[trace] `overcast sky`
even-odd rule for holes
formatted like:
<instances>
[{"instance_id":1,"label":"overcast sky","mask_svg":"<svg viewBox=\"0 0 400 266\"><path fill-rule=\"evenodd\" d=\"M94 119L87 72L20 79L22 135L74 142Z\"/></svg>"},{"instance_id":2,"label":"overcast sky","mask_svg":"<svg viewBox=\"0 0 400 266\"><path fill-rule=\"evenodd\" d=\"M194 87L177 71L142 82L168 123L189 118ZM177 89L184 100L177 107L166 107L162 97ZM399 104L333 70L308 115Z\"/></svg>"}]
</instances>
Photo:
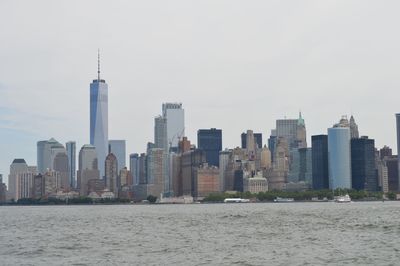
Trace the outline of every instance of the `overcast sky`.
<instances>
[{"instance_id":1,"label":"overcast sky","mask_svg":"<svg viewBox=\"0 0 400 266\"><path fill-rule=\"evenodd\" d=\"M0 4L0 172L5 178L9 172L9 166L14 158L25 158L29 165L36 165L36 141L53 137L62 143L71 140L77 141L78 151L82 145L89 142L89 83L97 76L97 48L101 50L101 75L109 85L109 139L127 139L127 153L144 152L146 143L153 140L154 117L161 113L161 104L168 101L183 102L186 118L186 135L195 144L197 129L215 127L223 129L223 147L234 147L240 145L240 134L248 128L263 133L264 144L277 118L296 118L300 109L306 122L308 142L311 146L311 135L323 133L344 114L354 115L361 134L376 139L377 148L386 144L395 149L395 113L399 112L400 64L399 1L328 1L233 1L200 0L196 1L30 1L2 0Z\"/></svg>"}]
</instances>

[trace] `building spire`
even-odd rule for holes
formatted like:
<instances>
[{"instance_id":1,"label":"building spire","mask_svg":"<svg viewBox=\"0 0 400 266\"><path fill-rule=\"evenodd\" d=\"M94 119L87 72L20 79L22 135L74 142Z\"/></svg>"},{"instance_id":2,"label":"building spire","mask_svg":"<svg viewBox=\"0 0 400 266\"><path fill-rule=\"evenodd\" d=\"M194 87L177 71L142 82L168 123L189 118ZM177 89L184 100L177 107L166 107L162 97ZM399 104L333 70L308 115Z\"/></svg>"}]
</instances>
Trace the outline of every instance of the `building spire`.
<instances>
[{"instance_id":1,"label":"building spire","mask_svg":"<svg viewBox=\"0 0 400 266\"><path fill-rule=\"evenodd\" d=\"M98 48L98 80L100 83L100 51Z\"/></svg>"}]
</instances>

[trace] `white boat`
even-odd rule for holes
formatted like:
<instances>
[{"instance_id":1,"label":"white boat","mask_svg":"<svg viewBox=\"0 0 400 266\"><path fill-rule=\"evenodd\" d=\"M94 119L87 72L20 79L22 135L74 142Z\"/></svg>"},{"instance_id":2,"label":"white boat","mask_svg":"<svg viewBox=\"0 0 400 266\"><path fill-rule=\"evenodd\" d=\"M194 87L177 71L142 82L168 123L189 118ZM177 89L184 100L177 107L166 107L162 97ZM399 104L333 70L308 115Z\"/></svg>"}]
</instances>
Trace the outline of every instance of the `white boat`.
<instances>
[{"instance_id":1,"label":"white boat","mask_svg":"<svg viewBox=\"0 0 400 266\"><path fill-rule=\"evenodd\" d=\"M294 202L294 199L292 198L284 198L278 197L274 199L274 202Z\"/></svg>"},{"instance_id":2,"label":"white boat","mask_svg":"<svg viewBox=\"0 0 400 266\"><path fill-rule=\"evenodd\" d=\"M225 200L224 198L224 203L247 203L251 201L249 199L233 198L226 198Z\"/></svg>"},{"instance_id":3,"label":"white boat","mask_svg":"<svg viewBox=\"0 0 400 266\"><path fill-rule=\"evenodd\" d=\"M335 202L338 203L350 203L351 201L351 199L349 195L347 194L343 196L339 196L335 197Z\"/></svg>"}]
</instances>

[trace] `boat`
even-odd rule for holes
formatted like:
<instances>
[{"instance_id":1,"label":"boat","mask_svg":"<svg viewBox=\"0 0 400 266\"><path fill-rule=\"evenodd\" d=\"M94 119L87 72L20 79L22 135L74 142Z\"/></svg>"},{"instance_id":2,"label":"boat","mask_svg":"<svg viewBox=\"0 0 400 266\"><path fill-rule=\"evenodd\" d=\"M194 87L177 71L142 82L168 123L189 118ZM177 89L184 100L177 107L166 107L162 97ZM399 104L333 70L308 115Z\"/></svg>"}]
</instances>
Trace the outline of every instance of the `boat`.
<instances>
[{"instance_id":1,"label":"boat","mask_svg":"<svg viewBox=\"0 0 400 266\"><path fill-rule=\"evenodd\" d=\"M251 201L249 199L235 198L226 198L225 200L224 198L224 203L247 203Z\"/></svg>"},{"instance_id":2,"label":"boat","mask_svg":"<svg viewBox=\"0 0 400 266\"><path fill-rule=\"evenodd\" d=\"M294 199L292 198L286 198L276 197L274 200L274 202L294 202Z\"/></svg>"},{"instance_id":3,"label":"boat","mask_svg":"<svg viewBox=\"0 0 400 266\"><path fill-rule=\"evenodd\" d=\"M349 195L347 194L345 195L335 197L335 200L333 200L337 203L350 203L351 201L351 199Z\"/></svg>"}]
</instances>

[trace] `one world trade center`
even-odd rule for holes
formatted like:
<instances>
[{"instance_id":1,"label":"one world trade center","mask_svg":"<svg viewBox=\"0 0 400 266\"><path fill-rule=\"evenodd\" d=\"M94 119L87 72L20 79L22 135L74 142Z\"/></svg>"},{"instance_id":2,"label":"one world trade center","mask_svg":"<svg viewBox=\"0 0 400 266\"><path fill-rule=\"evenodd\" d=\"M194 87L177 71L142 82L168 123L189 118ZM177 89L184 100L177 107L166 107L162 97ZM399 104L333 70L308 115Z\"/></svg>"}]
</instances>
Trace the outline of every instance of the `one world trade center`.
<instances>
[{"instance_id":1,"label":"one world trade center","mask_svg":"<svg viewBox=\"0 0 400 266\"><path fill-rule=\"evenodd\" d=\"M90 144L95 146L98 160L98 167L102 178L104 178L104 171L105 160L108 153L108 86L104 79L100 79L100 57L98 53L98 76L90 85Z\"/></svg>"}]
</instances>

